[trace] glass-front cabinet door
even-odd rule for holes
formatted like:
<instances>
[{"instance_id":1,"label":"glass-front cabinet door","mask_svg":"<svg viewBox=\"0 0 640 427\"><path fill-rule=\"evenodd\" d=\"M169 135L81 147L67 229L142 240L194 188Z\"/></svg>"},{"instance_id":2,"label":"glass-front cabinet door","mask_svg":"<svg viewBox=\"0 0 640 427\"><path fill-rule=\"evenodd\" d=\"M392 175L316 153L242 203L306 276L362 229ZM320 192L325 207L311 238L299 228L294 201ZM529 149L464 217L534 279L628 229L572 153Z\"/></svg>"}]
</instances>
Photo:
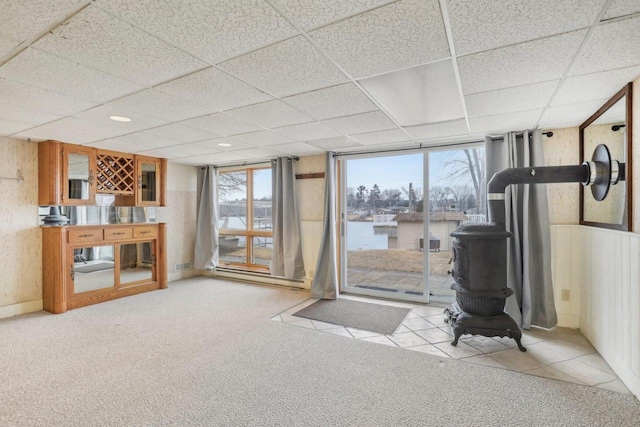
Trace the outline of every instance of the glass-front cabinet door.
<instances>
[{"instance_id":1,"label":"glass-front cabinet door","mask_svg":"<svg viewBox=\"0 0 640 427\"><path fill-rule=\"evenodd\" d=\"M95 203L95 184L94 180L95 174L96 154L95 149L81 146L76 146L65 144L62 152L63 162L62 187L62 203L66 205L91 205Z\"/></svg>"},{"instance_id":2,"label":"glass-front cabinet door","mask_svg":"<svg viewBox=\"0 0 640 427\"><path fill-rule=\"evenodd\" d=\"M156 158L141 156L136 156L136 162L138 178L137 188L136 205L141 206L160 206L161 163L160 159Z\"/></svg>"},{"instance_id":3,"label":"glass-front cabinet door","mask_svg":"<svg viewBox=\"0 0 640 427\"><path fill-rule=\"evenodd\" d=\"M120 260L118 272L118 282L120 287L126 287L151 282L156 280L156 270L155 268L156 262L154 242L150 242L119 244L120 250Z\"/></svg>"},{"instance_id":4,"label":"glass-front cabinet door","mask_svg":"<svg viewBox=\"0 0 640 427\"><path fill-rule=\"evenodd\" d=\"M70 273L73 286L73 294L77 294L91 291L95 291L113 288L116 286L115 275L115 245L99 245L95 246L76 247L72 249L73 262Z\"/></svg>"}]
</instances>

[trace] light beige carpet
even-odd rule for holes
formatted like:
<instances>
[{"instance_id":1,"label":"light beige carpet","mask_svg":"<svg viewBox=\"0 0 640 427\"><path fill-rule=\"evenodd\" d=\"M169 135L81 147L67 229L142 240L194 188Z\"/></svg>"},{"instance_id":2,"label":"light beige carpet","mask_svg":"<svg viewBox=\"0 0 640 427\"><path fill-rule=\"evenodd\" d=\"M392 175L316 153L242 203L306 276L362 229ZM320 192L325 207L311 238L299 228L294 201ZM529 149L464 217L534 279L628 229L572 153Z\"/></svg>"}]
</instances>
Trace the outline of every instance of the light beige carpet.
<instances>
[{"instance_id":1,"label":"light beige carpet","mask_svg":"<svg viewBox=\"0 0 640 427\"><path fill-rule=\"evenodd\" d=\"M186 426L197 425L400 426L636 426L640 416L640 405L634 397L606 391L339 337L268 320L272 316L308 298L308 292L200 278L170 283L170 288L54 315L43 312L0 320L0 426Z\"/></svg>"}]
</instances>

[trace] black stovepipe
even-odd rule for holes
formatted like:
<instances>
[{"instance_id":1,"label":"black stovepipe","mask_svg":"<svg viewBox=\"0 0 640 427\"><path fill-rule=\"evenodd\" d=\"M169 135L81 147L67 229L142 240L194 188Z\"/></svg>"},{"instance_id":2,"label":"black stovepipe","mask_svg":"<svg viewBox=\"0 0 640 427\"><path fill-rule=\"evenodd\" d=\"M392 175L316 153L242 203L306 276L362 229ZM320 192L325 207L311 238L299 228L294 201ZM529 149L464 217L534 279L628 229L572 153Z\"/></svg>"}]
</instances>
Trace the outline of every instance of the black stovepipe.
<instances>
[{"instance_id":1,"label":"black stovepipe","mask_svg":"<svg viewBox=\"0 0 640 427\"><path fill-rule=\"evenodd\" d=\"M522 168L512 168L503 170L495 174L488 183L488 207L489 221L497 224L506 230L505 221L505 191L507 186L511 184L567 183L572 182L579 182L587 185L590 181L591 168L586 164L581 165L571 166L532 167Z\"/></svg>"}]
</instances>

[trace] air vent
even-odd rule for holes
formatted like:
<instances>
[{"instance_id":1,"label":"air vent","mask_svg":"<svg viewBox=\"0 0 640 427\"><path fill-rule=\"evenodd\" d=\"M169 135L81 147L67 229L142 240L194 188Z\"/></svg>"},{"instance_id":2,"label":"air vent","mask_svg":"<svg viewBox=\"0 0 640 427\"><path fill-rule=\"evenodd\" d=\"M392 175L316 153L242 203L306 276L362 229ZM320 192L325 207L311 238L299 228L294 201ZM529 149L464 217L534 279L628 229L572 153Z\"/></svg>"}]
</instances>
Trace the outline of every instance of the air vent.
<instances>
[{"instance_id":1,"label":"air vent","mask_svg":"<svg viewBox=\"0 0 640 427\"><path fill-rule=\"evenodd\" d=\"M184 262L186 263L181 263L175 264L175 271L187 270L192 268L191 262Z\"/></svg>"}]
</instances>

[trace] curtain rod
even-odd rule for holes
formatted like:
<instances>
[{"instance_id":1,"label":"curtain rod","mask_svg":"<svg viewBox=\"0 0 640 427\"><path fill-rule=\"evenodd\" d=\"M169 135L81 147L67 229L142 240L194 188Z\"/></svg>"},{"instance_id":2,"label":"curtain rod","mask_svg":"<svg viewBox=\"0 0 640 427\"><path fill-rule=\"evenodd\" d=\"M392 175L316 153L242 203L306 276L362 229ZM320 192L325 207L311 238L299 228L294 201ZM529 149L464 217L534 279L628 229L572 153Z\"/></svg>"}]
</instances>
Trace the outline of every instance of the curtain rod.
<instances>
[{"instance_id":1,"label":"curtain rod","mask_svg":"<svg viewBox=\"0 0 640 427\"><path fill-rule=\"evenodd\" d=\"M504 135L486 135L491 139L500 139L504 138ZM546 131L548 132L541 132L541 134L546 136L549 137L551 137L555 134L551 131ZM515 131L516 135L521 135L525 132L516 132ZM532 135L532 133L530 133L529 136L530 138Z\"/></svg>"},{"instance_id":2,"label":"curtain rod","mask_svg":"<svg viewBox=\"0 0 640 427\"><path fill-rule=\"evenodd\" d=\"M276 160L277 159L268 159L270 160L266 160L258 162L251 162L247 163L247 162L239 164L225 165L215 166L217 165L209 165L214 167L215 168L224 168L241 167L269 163ZM283 156L293 160L298 161L300 157L296 156ZM201 166L200 169L202 169L206 168L206 166Z\"/></svg>"},{"instance_id":3,"label":"curtain rod","mask_svg":"<svg viewBox=\"0 0 640 427\"><path fill-rule=\"evenodd\" d=\"M423 142L417 147L411 147L394 149L382 150L361 151L347 152L337 152L333 154L333 157L343 157L359 155L368 154L386 153L395 152L413 151L428 148L435 148L452 147L464 145L468 145L482 143L485 141L465 141L467 142L452 143L454 144L449 143L437 145L433 145L423 146Z\"/></svg>"}]
</instances>

